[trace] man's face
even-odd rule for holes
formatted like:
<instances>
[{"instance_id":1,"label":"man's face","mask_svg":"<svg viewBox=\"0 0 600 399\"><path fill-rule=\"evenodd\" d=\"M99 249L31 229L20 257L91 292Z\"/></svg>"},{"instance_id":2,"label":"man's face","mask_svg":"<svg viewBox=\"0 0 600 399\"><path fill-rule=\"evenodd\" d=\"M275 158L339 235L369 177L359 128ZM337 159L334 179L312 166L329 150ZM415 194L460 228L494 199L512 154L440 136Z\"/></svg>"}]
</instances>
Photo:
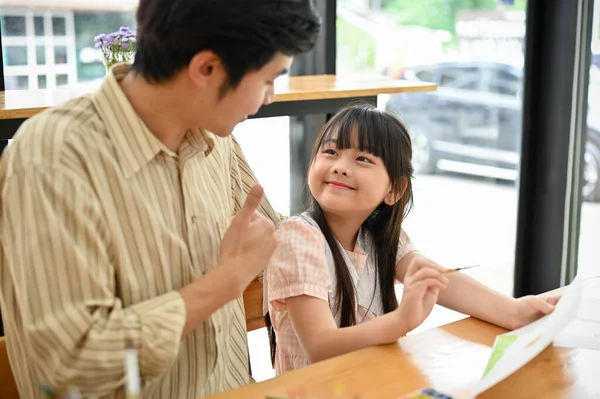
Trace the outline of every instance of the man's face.
<instances>
[{"instance_id":1,"label":"man's face","mask_svg":"<svg viewBox=\"0 0 600 399\"><path fill-rule=\"evenodd\" d=\"M279 53L274 56L271 61L260 69L246 74L235 89L229 89L217 103L212 113L210 126L203 126L212 132L220 136L226 136L230 135L237 124L246 120L248 116L256 114L262 105L270 104L274 98L274 80L289 69L292 62L293 58Z\"/></svg>"}]
</instances>

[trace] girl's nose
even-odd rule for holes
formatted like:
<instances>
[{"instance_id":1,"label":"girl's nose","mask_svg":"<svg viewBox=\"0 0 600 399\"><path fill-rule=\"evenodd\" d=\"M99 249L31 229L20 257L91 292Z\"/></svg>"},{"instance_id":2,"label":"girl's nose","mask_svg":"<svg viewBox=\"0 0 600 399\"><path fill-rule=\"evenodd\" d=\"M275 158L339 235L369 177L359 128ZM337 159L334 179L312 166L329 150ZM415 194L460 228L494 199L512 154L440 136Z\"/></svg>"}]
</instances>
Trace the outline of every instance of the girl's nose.
<instances>
[{"instance_id":1,"label":"girl's nose","mask_svg":"<svg viewBox=\"0 0 600 399\"><path fill-rule=\"evenodd\" d=\"M333 173L336 174L340 174L345 176L349 176L348 175L347 171L343 168L338 166L335 166L333 170Z\"/></svg>"}]
</instances>

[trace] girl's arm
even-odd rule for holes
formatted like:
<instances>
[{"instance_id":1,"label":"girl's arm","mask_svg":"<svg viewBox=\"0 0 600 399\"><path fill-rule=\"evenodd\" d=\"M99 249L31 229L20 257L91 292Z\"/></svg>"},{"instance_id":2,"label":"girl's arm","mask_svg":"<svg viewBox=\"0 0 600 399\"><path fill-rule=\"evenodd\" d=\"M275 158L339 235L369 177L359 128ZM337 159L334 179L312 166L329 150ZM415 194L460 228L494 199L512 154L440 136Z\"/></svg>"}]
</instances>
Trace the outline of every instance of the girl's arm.
<instances>
[{"instance_id":1,"label":"girl's arm","mask_svg":"<svg viewBox=\"0 0 600 399\"><path fill-rule=\"evenodd\" d=\"M375 345L393 343L410 331L396 313L392 312L367 322L355 326L338 329L334 320L328 303L318 298L302 295L301 296L286 298L286 305L293 324L294 329L305 353L311 363L319 361Z\"/></svg>"},{"instance_id":2,"label":"girl's arm","mask_svg":"<svg viewBox=\"0 0 600 399\"><path fill-rule=\"evenodd\" d=\"M328 303L324 300L304 295L286 298L286 304L295 332L304 351L311 363L357 350L374 345L392 343L421 324L430 313L438 298L438 294L448 285L447 279L436 270L425 265L413 264L408 268L405 281L405 291L401 302L396 310L374 319L351 327L338 328L334 320Z\"/></svg>"},{"instance_id":3,"label":"girl's arm","mask_svg":"<svg viewBox=\"0 0 600 399\"><path fill-rule=\"evenodd\" d=\"M489 288L463 273L459 272L445 274L449 281L448 287L438 296L438 304L461 313L467 314L485 321L507 328L513 327L509 324L512 317L511 311L514 305L515 298L505 296ZM403 257L398 263L397 270L401 274L397 277L403 282L404 271L411 262L426 263L437 269L442 270L443 268L434 262L420 254L417 250Z\"/></svg>"},{"instance_id":4,"label":"girl's arm","mask_svg":"<svg viewBox=\"0 0 600 399\"><path fill-rule=\"evenodd\" d=\"M438 304L461 313L466 314L507 329L515 329L535 320L543 315L552 311L554 306L540 298L531 296L518 299L498 293L465 274L460 272L445 274L449 281L447 288L439 293ZM403 282L405 271L412 262L442 270L441 266L422 255L418 251L414 251L401 258L396 267L396 278Z\"/></svg>"}]
</instances>

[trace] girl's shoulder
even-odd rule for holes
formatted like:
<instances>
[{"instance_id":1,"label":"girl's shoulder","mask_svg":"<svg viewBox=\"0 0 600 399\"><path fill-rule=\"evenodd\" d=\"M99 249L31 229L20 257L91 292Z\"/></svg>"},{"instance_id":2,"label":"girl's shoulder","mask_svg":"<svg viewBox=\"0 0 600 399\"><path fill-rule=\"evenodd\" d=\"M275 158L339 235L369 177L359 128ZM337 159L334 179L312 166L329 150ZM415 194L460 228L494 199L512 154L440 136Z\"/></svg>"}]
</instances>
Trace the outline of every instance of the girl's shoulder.
<instances>
[{"instance_id":1,"label":"girl's shoulder","mask_svg":"<svg viewBox=\"0 0 600 399\"><path fill-rule=\"evenodd\" d=\"M317 224L306 211L304 213L286 218L279 226L277 233L279 236L300 235L308 235L321 238L322 234Z\"/></svg>"}]
</instances>

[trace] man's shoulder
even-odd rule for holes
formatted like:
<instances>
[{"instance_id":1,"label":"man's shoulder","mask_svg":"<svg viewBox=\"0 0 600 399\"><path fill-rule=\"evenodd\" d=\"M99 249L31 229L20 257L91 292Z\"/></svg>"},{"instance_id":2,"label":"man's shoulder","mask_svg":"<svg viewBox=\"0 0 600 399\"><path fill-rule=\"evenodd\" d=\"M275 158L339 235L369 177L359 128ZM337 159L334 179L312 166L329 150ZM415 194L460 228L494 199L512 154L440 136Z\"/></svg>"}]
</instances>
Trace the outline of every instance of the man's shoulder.
<instances>
[{"instance_id":1,"label":"man's shoulder","mask_svg":"<svg viewBox=\"0 0 600 399\"><path fill-rule=\"evenodd\" d=\"M62 105L48 109L26 120L18 130L11 145L6 150L13 168L44 167L54 167L73 156L86 158L86 153L106 140L105 127L89 96L83 96L66 102Z\"/></svg>"},{"instance_id":2,"label":"man's shoulder","mask_svg":"<svg viewBox=\"0 0 600 399\"><path fill-rule=\"evenodd\" d=\"M235 139L233 134L226 136L220 136L213 133L209 131L205 130L204 133L206 140L212 142L213 150L215 149L219 152L228 154L235 149L234 147Z\"/></svg>"}]
</instances>

